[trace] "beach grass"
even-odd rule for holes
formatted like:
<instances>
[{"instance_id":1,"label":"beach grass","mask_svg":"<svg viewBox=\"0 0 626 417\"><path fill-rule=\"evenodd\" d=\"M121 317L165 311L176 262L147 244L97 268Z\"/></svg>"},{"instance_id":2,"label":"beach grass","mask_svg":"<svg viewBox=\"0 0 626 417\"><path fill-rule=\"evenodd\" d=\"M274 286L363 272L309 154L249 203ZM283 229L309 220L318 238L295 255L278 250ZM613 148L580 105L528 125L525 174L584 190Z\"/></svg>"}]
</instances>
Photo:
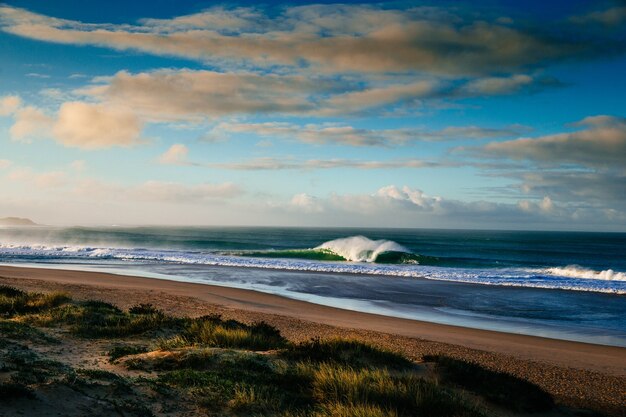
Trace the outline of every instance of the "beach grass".
<instances>
[{"instance_id":1,"label":"beach grass","mask_svg":"<svg viewBox=\"0 0 626 417\"><path fill-rule=\"evenodd\" d=\"M433 356L423 358L436 363L443 381L455 385L484 397L489 401L511 410L523 412L545 412L554 408L554 402L551 396L536 385L524 380L505 373L493 371L472 363L445 356Z\"/></svg>"},{"instance_id":2,"label":"beach grass","mask_svg":"<svg viewBox=\"0 0 626 417\"><path fill-rule=\"evenodd\" d=\"M407 416L454 417L475 417L492 415L492 404L522 413L551 410L555 406L551 397L529 382L448 357L436 356L424 358L434 363L435 375L425 374L422 364L414 362L398 353L353 339L339 338L316 338L300 343L290 342L275 328L264 322L244 323L214 315L194 318L169 316L151 304L140 304L124 310L103 301L76 301L62 293L30 293L9 287L0 287L0 387L0 415L12 415L12 408L19 411L20 397L36 403L40 389L60 396L72 394L66 401L88 402L95 398L108 398L92 406L130 416L152 416L167 410L172 415L276 416L289 417L402 417ZM88 368L74 366L62 350L75 347L93 350L81 353L92 359ZM54 356L48 347L52 341L62 346Z\"/></svg>"}]
</instances>

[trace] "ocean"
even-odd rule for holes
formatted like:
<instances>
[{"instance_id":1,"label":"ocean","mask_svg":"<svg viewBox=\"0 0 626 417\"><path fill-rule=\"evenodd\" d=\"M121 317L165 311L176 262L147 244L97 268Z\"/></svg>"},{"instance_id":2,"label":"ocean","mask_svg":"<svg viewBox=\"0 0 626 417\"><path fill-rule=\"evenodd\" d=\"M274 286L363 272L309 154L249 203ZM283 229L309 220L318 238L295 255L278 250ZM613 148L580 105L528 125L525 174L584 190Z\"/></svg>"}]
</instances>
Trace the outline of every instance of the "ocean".
<instances>
[{"instance_id":1,"label":"ocean","mask_svg":"<svg viewBox=\"0 0 626 417\"><path fill-rule=\"evenodd\" d=\"M402 229L207 227L26 227L0 229L0 264L101 271L251 289L341 308L454 325L626 347L626 233L597 233Z\"/></svg>"}]
</instances>

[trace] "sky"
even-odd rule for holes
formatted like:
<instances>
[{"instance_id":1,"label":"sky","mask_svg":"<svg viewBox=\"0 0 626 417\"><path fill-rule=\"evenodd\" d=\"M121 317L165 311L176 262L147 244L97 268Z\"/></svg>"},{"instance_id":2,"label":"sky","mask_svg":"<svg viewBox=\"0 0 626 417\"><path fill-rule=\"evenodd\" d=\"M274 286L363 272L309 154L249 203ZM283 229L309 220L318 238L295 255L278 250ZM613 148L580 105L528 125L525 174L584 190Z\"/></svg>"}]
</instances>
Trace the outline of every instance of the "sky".
<instances>
[{"instance_id":1,"label":"sky","mask_svg":"<svg viewBox=\"0 0 626 417\"><path fill-rule=\"evenodd\" d=\"M294 2L126 1L89 2L72 0L26 1L0 2L0 216L18 216L53 225L219 225L387 227L626 231L626 1L495 1Z\"/></svg>"}]
</instances>

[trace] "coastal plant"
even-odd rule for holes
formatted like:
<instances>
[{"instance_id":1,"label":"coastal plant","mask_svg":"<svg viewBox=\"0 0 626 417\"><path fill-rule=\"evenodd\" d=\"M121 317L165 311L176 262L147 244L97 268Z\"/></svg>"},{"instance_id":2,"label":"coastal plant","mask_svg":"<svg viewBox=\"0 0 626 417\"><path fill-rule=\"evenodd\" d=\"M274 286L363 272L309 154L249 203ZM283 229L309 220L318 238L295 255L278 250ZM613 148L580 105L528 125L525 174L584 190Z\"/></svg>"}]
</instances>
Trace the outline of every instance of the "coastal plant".
<instances>
[{"instance_id":1,"label":"coastal plant","mask_svg":"<svg viewBox=\"0 0 626 417\"><path fill-rule=\"evenodd\" d=\"M425 415L433 417L442 416L479 416L483 415L476 406L460 396L436 384L417 377L413 374L391 375L387 369L370 370L366 369L356 370L351 368L322 363L317 368L312 370L313 381L312 390L314 398L320 402L351 404L366 406L374 406L384 410L394 411L401 415Z\"/></svg>"},{"instance_id":2,"label":"coastal plant","mask_svg":"<svg viewBox=\"0 0 626 417\"><path fill-rule=\"evenodd\" d=\"M398 415L394 409L387 409L374 405L353 404L349 403L347 404L338 402L325 403L321 408L309 416L312 417L397 417Z\"/></svg>"},{"instance_id":3,"label":"coastal plant","mask_svg":"<svg viewBox=\"0 0 626 417\"><path fill-rule=\"evenodd\" d=\"M26 323L13 320L4 320L0 319L0 335L6 338L17 340L25 340L36 343L58 343L58 340L45 334L44 332Z\"/></svg>"},{"instance_id":4,"label":"coastal plant","mask_svg":"<svg viewBox=\"0 0 626 417\"><path fill-rule=\"evenodd\" d=\"M295 360L317 362L333 362L355 368L369 368L384 367L396 369L408 369L412 367L413 363L402 355L354 339L336 338L322 339L318 337L302 343L292 345L282 352L281 356L288 359Z\"/></svg>"},{"instance_id":5,"label":"coastal plant","mask_svg":"<svg viewBox=\"0 0 626 417\"><path fill-rule=\"evenodd\" d=\"M228 403L228 407L237 413L242 413L266 415L275 413L286 408L284 394L274 386L250 386L242 384L237 384L234 389L232 397Z\"/></svg>"},{"instance_id":6,"label":"coastal plant","mask_svg":"<svg viewBox=\"0 0 626 417\"><path fill-rule=\"evenodd\" d=\"M505 373L490 370L473 363L445 356L426 356L425 360L436 362L442 378L443 382L456 385L481 396L493 403L515 411L532 412L550 411L554 406L554 401L549 394L536 385L530 382Z\"/></svg>"},{"instance_id":7,"label":"coastal plant","mask_svg":"<svg viewBox=\"0 0 626 417\"><path fill-rule=\"evenodd\" d=\"M62 292L40 293L28 293L12 287L6 286L0 286L0 315L10 316L9 317L20 314L34 313L59 306L70 301L71 299L68 294Z\"/></svg>"},{"instance_id":8,"label":"coastal plant","mask_svg":"<svg viewBox=\"0 0 626 417\"><path fill-rule=\"evenodd\" d=\"M81 337L94 338L104 338L125 337L144 333L148 331L163 331L168 328L180 326L181 320L168 316L158 310L136 314L124 312L114 305L100 301L86 301L72 304L67 304L23 318L28 322L44 326L61 325L59 324L69 325L70 332Z\"/></svg>"},{"instance_id":9,"label":"coastal plant","mask_svg":"<svg viewBox=\"0 0 626 417\"><path fill-rule=\"evenodd\" d=\"M263 350L278 349L286 346L287 342L274 327L262 322L249 325L232 320L223 320L218 316L206 316L192 320L183 333L172 338L164 340L159 343L160 348L173 348L194 345L200 345L209 347L236 348L254 350Z\"/></svg>"},{"instance_id":10,"label":"coastal plant","mask_svg":"<svg viewBox=\"0 0 626 417\"><path fill-rule=\"evenodd\" d=\"M108 351L108 355L111 362L112 362L118 359L129 355L133 355L148 352L147 346L143 345L117 345Z\"/></svg>"}]
</instances>

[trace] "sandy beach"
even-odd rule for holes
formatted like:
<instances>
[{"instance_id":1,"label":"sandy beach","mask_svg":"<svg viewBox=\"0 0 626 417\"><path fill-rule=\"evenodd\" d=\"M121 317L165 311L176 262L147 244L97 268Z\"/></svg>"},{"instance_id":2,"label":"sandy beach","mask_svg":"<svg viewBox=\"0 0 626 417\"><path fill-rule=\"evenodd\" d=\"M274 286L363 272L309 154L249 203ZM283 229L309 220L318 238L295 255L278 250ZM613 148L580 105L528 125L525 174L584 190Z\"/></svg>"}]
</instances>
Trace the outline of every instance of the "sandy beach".
<instances>
[{"instance_id":1,"label":"sandy beach","mask_svg":"<svg viewBox=\"0 0 626 417\"><path fill-rule=\"evenodd\" d=\"M349 336L375 343L402 353L418 361L424 354L442 354L473 361L491 369L502 371L524 378L544 388L560 401L571 406L594 404L601 409L620 413L621 400L626 389L626 349L620 348L429 323L338 309L253 291L201 284L91 272L1 266L0 271L0 283L31 291L65 291L77 299L100 299L125 308L140 303L151 303L170 314L196 316L213 313L248 322L263 320L277 327L289 339L297 341L336 335Z\"/></svg>"}]
</instances>

